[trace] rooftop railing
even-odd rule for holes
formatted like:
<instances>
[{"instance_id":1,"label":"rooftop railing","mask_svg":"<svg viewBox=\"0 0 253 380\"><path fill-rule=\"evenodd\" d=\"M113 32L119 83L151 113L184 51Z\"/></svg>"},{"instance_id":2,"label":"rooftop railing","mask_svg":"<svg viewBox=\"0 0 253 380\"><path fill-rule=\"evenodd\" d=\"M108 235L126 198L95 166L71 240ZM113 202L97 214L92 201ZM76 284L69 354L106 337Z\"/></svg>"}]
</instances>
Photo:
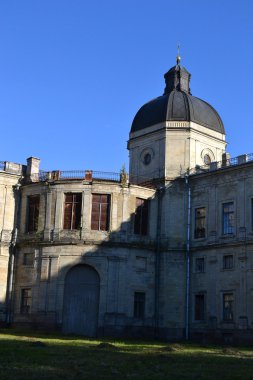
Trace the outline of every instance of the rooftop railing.
<instances>
[{"instance_id":1,"label":"rooftop railing","mask_svg":"<svg viewBox=\"0 0 253 380\"><path fill-rule=\"evenodd\" d=\"M120 173L110 172L95 171L89 170L76 170L64 171L56 170L48 172L44 171L40 171L38 177L40 181L51 180L87 180L89 181L93 179L100 180L107 180L112 181L119 182L121 178Z\"/></svg>"},{"instance_id":2,"label":"rooftop railing","mask_svg":"<svg viewBox=\"0 0 253 380\"><path fill-rule=\"evenodd\" d=\"M39 173L31 175L30 177L32 181L61 180L84 180L91 181L94 179L104 181L111 181L118 182L127 181L127 174L125 173L108 172L88 170L73 170L63 171L59 170L49 171L44 171L40 170ZM233 158L228 158L227 154L224 155L222 161L212 162L210 164L201 166L196 165L196 167L191 169L190 170L189 174L192 175L211 172L222 169L253 162L253 153L241 155ZM6 161L0 161L0 171L13 174L21 175L25 176L26 166ZM155 177L157 179L161 178L161 172L159 176L155 175L154 177L143 178L143 183L149 182L153 182ZM135 183L134 177L130 177L130 183ZM140 180L138 176L138 184Z\"/></svg>"},{"instance_id":3,"label":"rooftop railing","mask_svg":"<svg viewBox=\"0 0 253 380\"><path fill-rule=\"evenodd\" d=\"M192 175L198 174L215 171L218 170L240 165L245 164L251 162L253 162L253 153L249 153L251 154L246 154L242 155L232 158L224 158L222 161L212 162L210 164L201 166L196 165L196 167L191 169L189 174Z\"/></svg>"}]
</instances>

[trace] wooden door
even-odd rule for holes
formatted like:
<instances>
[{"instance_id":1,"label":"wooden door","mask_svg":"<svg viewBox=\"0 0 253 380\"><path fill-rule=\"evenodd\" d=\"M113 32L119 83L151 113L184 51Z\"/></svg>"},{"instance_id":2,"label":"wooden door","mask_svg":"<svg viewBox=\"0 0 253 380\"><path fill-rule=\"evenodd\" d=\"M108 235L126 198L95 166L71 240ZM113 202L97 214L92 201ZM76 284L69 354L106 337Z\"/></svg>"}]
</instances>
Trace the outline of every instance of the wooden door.
<instances>
[{"instance_id":1,"label":"wooden door","mask_svg":"<svg viewBox=\"0 0 253 380\"><path fill-rule=\"evenodd\" d=\"M63 333L86 335L84 336L95 337L97 334L99 299L100 281L98 273L92 267L84 265L78 265L69 270L65 279L64 295L63 318Z\"/></svg>"}]
</instances>

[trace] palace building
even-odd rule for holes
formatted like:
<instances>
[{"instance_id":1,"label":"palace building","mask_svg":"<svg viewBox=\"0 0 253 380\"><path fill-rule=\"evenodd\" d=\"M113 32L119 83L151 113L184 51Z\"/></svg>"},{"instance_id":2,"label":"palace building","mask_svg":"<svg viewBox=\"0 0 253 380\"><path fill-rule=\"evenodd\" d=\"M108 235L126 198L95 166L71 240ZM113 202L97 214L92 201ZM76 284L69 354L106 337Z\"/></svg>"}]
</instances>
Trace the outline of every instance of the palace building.
<instances>
[{"instance_id":1,"label":"palace building","mask_svg":"<svg viewBox=\"0 0 253 380\"><path fill-rule=\"evenodd\" d=\"M88 336L128 336L156 338L171 340L188 339L233 342L253 342L253 155L242 155L232 160L226 150L225 130L220 116L210 104L192 95L190 89L191 74L181 65L179 55L176 64L165 75L165 89L163 94L142 106L134 117L129 136L128 147L130 155L129 175L123 169L120 174L89 171L41 171L39 158L29 157L26 165L4 161L0 162L0 321L1 325L47 329Z\"/></svg>"}]
</instances>

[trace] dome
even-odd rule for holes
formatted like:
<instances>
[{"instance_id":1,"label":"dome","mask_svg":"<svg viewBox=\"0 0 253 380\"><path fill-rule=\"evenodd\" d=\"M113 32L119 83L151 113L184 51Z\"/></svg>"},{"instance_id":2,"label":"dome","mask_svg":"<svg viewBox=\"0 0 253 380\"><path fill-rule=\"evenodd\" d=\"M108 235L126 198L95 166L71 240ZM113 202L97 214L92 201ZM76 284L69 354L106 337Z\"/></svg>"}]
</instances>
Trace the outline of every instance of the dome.
<instances>
[{"instance_id":1,"label":"dome","mask_svg":"<svg viewBox=\"0 0 253 380\"><path fill-rule=\"evenodd\" d=\"M164 75L166 83L165 91L163 96L158 97L143 105L137 113L132 123L131 132L139 131L155 124L167 121L191 121L201 125L219 133L225 134L223 123L217 111L208 103L190 94L189 84L191 76L187 70L179 65L177 65L172 68Z\"/></svg>"}]
</instances>

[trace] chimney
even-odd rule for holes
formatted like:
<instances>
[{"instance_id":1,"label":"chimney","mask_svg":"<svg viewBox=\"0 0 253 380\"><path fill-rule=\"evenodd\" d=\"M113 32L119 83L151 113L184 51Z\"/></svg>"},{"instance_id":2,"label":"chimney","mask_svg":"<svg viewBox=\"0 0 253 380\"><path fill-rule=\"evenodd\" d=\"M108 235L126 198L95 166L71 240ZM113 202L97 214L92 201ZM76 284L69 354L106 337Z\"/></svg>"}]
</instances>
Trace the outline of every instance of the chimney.
<instances>
[{"instance_id":1,"label":"chimney","mask_svg":"<svg viewBox=\"0 0 253 380\"><path fill-rule=\"evenodd\" d=\"M39 180L39 171L40 159L35 157L31 157L27 158L27 164L26 173L27 179L28 179L32 182L38 182Z\"/></svg>"}]
</instances>

